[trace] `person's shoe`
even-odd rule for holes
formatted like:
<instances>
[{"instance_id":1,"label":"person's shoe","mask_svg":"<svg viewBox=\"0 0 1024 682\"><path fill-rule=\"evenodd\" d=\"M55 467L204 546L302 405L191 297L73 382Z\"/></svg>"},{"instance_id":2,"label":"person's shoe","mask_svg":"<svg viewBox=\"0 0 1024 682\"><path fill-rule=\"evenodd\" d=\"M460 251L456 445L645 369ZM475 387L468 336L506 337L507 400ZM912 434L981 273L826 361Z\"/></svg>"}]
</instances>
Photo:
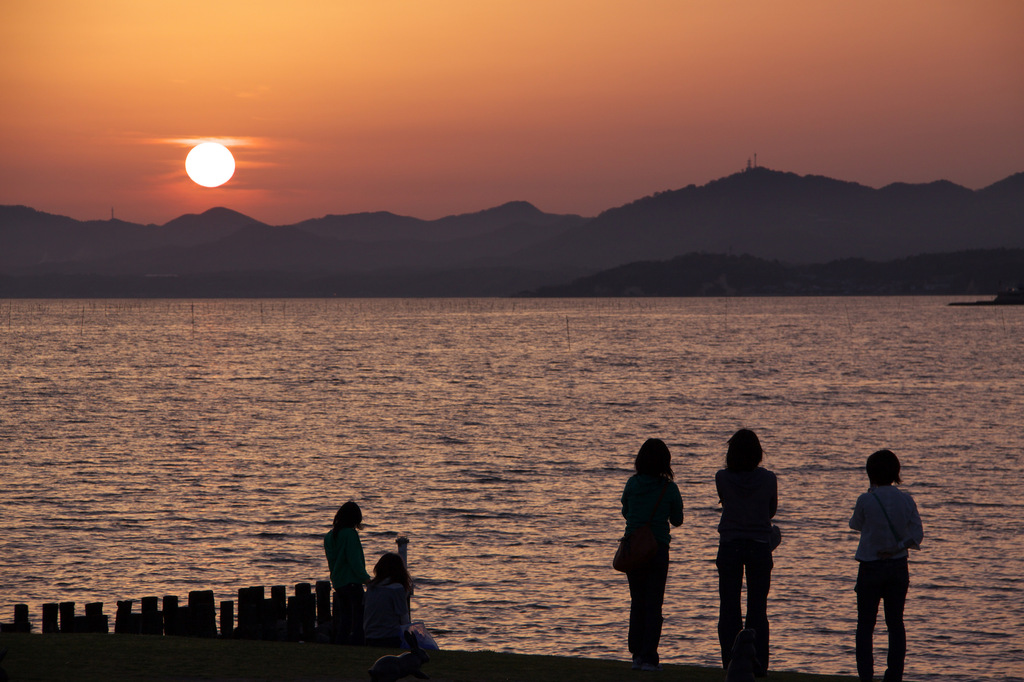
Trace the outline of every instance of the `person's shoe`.
<instances>
[{"instance_id":1,"label":"person's shoe","mask_svg":"<svg viewBox=\"0 0 1024 682\"><path fill-rule=\"evenodd\" d=\"M642 665L641 660L639 656L634 656L632 660L632 670L641 670Z\"/></svg>"},{"instance_id":2,"label":"person's shoe","mask_svg":"<svg viewBox=\"0 0 1024 682\"><path fill-rule=\"evenodd\" d=\"M640 667L640 671L662 671L663 669L660 664L644 663Z\"/></svg>"}]
</instances>

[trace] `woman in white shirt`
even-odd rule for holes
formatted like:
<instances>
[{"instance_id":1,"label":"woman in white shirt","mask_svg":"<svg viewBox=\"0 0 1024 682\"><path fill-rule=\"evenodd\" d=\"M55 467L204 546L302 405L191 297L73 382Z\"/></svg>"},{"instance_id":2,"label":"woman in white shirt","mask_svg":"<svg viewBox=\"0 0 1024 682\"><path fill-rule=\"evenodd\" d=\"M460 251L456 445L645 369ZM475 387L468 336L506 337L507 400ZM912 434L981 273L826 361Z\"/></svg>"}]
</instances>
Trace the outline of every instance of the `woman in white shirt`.
<instances>
[{"instance_id":1,"label":"woman in white shirt","mask_svg":"<svg viewBox=\"0 0 1024 682\"><path fill-rule=\"evenodd\" d=\"M856 633L856 660L860 680L870 682L873 678L873 633L877 618L879 603L883 604L889 642L885 682L902 682L906 649L906 635L903 619L904 606L909 585L908 549L919 549L923 538L923 528L916 504L910 494L897 488L895 484L901 483L899 459L891 450L881 450L868 457L866 468L870 483L869 491L859 496L849 526L861 533L855 558L860 562L856 586L858 617Z\"/></svg>"}]
</instances>

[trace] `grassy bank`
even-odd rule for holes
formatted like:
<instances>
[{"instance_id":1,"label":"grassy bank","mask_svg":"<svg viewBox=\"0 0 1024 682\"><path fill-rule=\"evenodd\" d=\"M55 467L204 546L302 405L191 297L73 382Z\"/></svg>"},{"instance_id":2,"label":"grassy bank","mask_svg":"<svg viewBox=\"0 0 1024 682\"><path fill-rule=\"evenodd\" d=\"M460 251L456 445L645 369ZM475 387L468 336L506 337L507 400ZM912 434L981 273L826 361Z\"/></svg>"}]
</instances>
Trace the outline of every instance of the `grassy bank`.
<instances>
[{"instance_id":1,"label":"grassy bank","mask_svg":"<svg viewBox=\"0 0 1024 682\"><path fill-rule=\"evenodd\" d=\"M145 679L184 680L239 680L368 681L367 669L377 657L391 652L379 649L308 644L127 635L76 634L72 635L0 634L0 647L9 649L2 665L12 680L103 680L112 682ZM431 660L422 669L436 682L487 682L500 680L530 682L614 682L635 679L682 680L696 682L721 682L724 676L720 669L669 665L660 674L632 672L628 663L589 659L476 652L444 651L431 653ZM771 671L772 682L850 682L850 677L812 675Z\"/></svg>"}]
</instances>

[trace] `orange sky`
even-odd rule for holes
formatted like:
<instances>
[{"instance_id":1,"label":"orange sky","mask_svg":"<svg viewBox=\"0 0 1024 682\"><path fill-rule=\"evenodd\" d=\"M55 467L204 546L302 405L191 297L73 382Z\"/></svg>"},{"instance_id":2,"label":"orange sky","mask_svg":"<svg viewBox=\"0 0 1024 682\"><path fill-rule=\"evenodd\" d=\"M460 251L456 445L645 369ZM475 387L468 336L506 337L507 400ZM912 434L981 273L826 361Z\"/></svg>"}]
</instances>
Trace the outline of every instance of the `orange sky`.
<instances>
[{"instance_id":1,"label":"orange sky","mask_svg":"<svg viewBox=\"0 0 1024 682\"><path fill-rule=\"evenodd\" d=\"M20 204L81 219L109 218L160 223L186 213L223 205L276 225L334 213L382 210L425 218L479 210L512 200L527 200L546 211L590 215L657 191L706 182L741 169L756 151L761 165L802 174L821 174L871 185L946 179L977 189L1024 168L1024 3L1019 0L294 0L3 0L0 9L0 204ZM194 185L183 172L188 145L208 138L225 142L236 156L237 172L229 184L215 190Z\"/></svg>"}]
</instances>

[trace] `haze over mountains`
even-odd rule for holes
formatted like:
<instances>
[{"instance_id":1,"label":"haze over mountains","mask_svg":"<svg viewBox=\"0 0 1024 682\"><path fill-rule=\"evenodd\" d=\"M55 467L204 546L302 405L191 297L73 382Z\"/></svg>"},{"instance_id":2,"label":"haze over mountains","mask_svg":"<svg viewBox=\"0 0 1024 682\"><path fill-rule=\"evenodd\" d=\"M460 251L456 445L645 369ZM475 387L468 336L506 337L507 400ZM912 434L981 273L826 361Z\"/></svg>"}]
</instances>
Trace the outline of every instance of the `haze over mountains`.
<instances>
[{"instance_id":1,"label":"haze over mountains","mask_svg":"<svg viewBox=\"0 0 1024 682\"><path fill-rule=\"evenodd\" d=\"M920 185L896 184L879 189L828 178L754 168L706 184L659 193L589 218L544 213L526 202L512 202L489 210L428 221L384 212L326 216L286 226L271 226L223 207L178 218L162 226L134 224L117 220L79 221L18 206L0 206L0 295L297 295L505 295L558 284L638 261L667 260L690 253L747 255L796 266L852 258L882 261L929 253L1024 247L1024 172L977 191L943 181Z\"/></svg>"}]
</instances>

